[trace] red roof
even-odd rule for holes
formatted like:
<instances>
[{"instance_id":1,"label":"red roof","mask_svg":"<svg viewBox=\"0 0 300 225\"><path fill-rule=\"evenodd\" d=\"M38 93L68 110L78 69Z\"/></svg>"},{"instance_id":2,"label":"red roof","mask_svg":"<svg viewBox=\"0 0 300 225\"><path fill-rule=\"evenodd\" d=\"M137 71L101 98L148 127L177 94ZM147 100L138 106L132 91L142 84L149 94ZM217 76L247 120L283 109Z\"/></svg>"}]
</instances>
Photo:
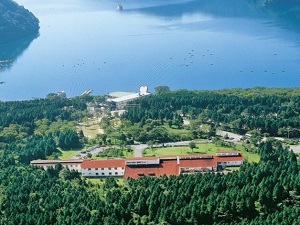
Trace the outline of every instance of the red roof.
<instances>
[{"instance_id":1,"label":"red roof","mask_svg":"<svg viewBox=\"0 0 300 225\"><path fill-rule=\"evenodd\" d=\"M83 160L81 167L82 168L100 168L117 167L125 167L125 159L107 159L103 160Z\"/></svg>"},{"instance_id":2,"label":"red roof","mask_svg":"<svg viewBox=\"0 0 300 225\"><path fill-rule=\"evenodd\" d=\"M174 175L178 175L179 173L179 167L176 160L172 160L168 161L161 161L161 163L156 165L148 165L130 166L126 166L125 169L124 179L131 177L132 178L136 178L140 177L144 175L157 176L168 175L166 176Z\"/></svg>"},{"instance_id":3,"label":"red roof","mask_svg":"<svg viewBox=\"0 0 300 225\"><path fill-rule=\"evenodd\" d=\"M180 167L216 167L217 165L216 160L214 158L210 159L209 158L207 159L195 159L189 160L181 159L180 162Z\"/></svg>"},{"instance_id":4,"label":"red roof","mask_svg":"<svg viewBox=\"0 0 300 225\"><path fill-rule=\"evenodd\" d=\"M219 162L234 161L243 161L243 159L242 155L237 155L239 156L229 156L225 157L219 156L215 156L216 161Z\"/></svg>"}]
</instances>

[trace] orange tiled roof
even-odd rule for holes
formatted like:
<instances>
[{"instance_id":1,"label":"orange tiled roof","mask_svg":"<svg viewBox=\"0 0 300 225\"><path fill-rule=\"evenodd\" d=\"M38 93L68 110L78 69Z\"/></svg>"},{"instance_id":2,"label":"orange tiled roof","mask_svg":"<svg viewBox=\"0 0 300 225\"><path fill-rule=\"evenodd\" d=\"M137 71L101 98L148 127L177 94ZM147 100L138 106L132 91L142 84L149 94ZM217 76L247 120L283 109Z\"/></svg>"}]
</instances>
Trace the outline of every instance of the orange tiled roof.
<instances>
[{"instance_id":1,"label":"orange tiled roof","mask_svg":"<svg viewBox=\"0 0 300 225\"><path fill-rule=\"evenodd\" d=\"M216 167L217 163L216 159L212 158L213 159L200 159L184 160L185 159L180 160L180 167Z\"/></svg>"},{"instance_id":2,"label":"orange tiled roof","mask_svg":"<svg viewBox=\"0 0 300 225\"><path fill-rule=\"evenodd\" d=\"M215 158L217 162L232 161L243 161L243 159L242 155L237 155L239 156L226 156L228 157L217 156L213 157Z\"/></svg>"},{"instance_id":3,"label":"orange tiled roof","mask_svg":"<svg viewBox=\"0 0 300 225\"><path fill-rule=\"evenodd\" d=\"M124 178L136 178L140 177L144 175L157 176L168 175L166 176L174 175L178 175L179 173L179 167L176 160L171 160L169 161L162 161L160 164L156 165L151 165L131 166L127 166L125 167L125 171Z\"/></svg>"}]
</instances>

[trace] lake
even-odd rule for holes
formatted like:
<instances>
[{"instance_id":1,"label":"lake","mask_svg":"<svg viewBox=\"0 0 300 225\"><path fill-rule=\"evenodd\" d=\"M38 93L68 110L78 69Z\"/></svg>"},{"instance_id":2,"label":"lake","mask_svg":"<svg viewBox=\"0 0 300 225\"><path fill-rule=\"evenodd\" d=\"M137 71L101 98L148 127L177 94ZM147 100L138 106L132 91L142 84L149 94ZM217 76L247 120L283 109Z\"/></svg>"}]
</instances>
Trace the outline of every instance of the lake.
<instances>
[{"instance_id":1,"label":"lake","mask_svg":"<svg viewBox=\"0 0 300 225\"><path fill-rule=\"evenodd\" d=\"M138 91L140 85L148 85L152 92L156 86L166 85L173 89L219 89L241 87L245 88L257 86L276 87L289 87L300 86L300 34L298 25L278 19L276 14L264 11L240 0L229 0L221 4L219 0L186 1L172 0L168 1L130 0L26 0L16 0L16 2L33 12L40 21L40 33L38 37L29 37L13 42L0 45L0 101L31 99L37 97L45 97L47 94L64 90L69 97L79 95L88 89L93 89L93 94L104 94L115 91ZM115 10L119 1L124 7L123 11Z\"/></svg>"}]
</instances>

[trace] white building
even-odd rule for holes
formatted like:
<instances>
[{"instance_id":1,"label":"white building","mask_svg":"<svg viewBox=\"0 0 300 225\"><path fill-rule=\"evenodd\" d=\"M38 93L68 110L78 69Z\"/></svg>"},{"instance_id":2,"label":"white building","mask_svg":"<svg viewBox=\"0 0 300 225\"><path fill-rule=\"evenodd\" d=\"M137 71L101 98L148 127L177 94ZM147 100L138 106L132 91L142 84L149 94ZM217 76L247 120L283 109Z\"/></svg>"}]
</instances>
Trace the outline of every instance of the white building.
<instances>
[{"instance_id":1,"label":"white building","mask_svg":"<svg viewBox=\"0 0 300 225\"><path fill-rule=\"evenodd\" d=\"M126 165L130 166L131 165L155 165L160 164L160 158L158 157L136 157L132 158L126 159Z\"/></svg>"},{"instance_id":2,"label":"white building","mask_svg":"<svg viewBox=\"0 0 300 225\"><path fill-rule=\"evenodd\" d=\"M151 94L152 93L148 92L148 87L146 86L141 86L139 92L137 93L129 93L120 97L115 98L112 96L117 96L112 93L107 95L111 97L106 99L108 100L106 101L115 103L117 109L119 110L124 109L128 102L133 101L131 100L137 99L141 97L146 96Z\"/></svg>"},{"instance_id":3,"label":"white building","mask_svg":"<svg viewBox=\"0 0 300 225\"><path fill-rule=\"evenodd\" d=\"M240 153L241 152L235 151L229 151L223 150L225 151L217 151L216 153L217 163L218 165L235 166L241 166L243 163L243 159Z\"/></svg>"},{"instance_id":4,"label":"white building","mask_svg":"<svg viewBox=\"0 0 300 225\"><path fill-rule=\"evenodd\" d=\"M109 177L107 176L116 177L122 177L124 176L125 168L125 159L109 159L105 160L83 160L81 167L81 172L83 177Z\"/></svg>"},{"instance_id":5,"label":"white building","mask_svg":"<svg viewBox=\"0 0 300 225\"><path fill-rule=\"evenodd\" d=\"M64 167L68 168L71 172L73 170L79 172L80 174L81 170L81 165L83 161L82 159L70 159L66 160L34 160L29 163L34 166L43 167L44 170L46 170L50 167L54 168L56 166L54 165L60 164Z\"/></svg>"}]
</instances>

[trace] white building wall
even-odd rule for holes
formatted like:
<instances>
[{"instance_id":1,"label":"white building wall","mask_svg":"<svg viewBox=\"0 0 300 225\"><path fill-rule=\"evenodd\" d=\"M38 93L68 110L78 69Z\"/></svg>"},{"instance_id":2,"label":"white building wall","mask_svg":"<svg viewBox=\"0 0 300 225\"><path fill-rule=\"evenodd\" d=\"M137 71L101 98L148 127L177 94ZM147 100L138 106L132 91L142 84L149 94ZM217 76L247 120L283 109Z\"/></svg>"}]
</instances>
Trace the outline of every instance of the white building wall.
<instances>
[{"instance_id":1,"label":"white building wall","mask_svg":"<svg viewBox=\"0 0 300 225\"><path fill-rule=\"evenodd\" d=\"M81 166L80 164L68 165L64 165L62 164L63 167L67 167L71 172L73 170L78 172L81 173ZM54 168L56 166L54 165L44 165L42 166L44 170L46 170L50 167Z\"/></svg>"},{"instance_id":2,"label":"white building wall","mask_svg":"<svg viewBox=\"0 0 300 225\"><path fill-rule=\"evenodd\" d=\"M67 167L71 172L73 170L78 172L81 173L81 165L77 164L73 165L63 165L63 167Z\"/></svg>"},{"instance_id":3,"label":"white building wall","mask_svg":"<svg viewBox=\"0 0 300 225\"><path fill-rule=\"evenodd\" d=\"M106 168L82 168L81 170L83 178L84 177L105 177L110 176L115 177L124 176L125 167L110 167Z\"/></svg>"},{"instance_id":4,"label":"white building wall","mask_svg":"<svg viewBox=\"0 0 300 225\"><path fill-rule=\"evenodd\" d=\"M225 166L241 166L243 163L243 161L224 161L222 162L218 162L219 165L222 165L223 163L227 165Z\"/></svg>"},{"instance_id":5,"label":"white building wall","mask_svg":"<svg viewBox=\"0 0 300 225\"><path fill-rule=\"evenodd\" d=\"M126 161L126 165L156 165L160 163L160 159L158 158L154 158L156 159L127 159Z\"/></svg>"},{"instance_id":6,"label":"white building wall","mask_svg":"<svg viewBox=\"0 0 300 225\"><path fill-rule=\"evenodd\" d=\"M243 161L229 161L225 163L227 164L225 165L230 166L239 166L243 164Z\"/></svg>"}]
</instances>

